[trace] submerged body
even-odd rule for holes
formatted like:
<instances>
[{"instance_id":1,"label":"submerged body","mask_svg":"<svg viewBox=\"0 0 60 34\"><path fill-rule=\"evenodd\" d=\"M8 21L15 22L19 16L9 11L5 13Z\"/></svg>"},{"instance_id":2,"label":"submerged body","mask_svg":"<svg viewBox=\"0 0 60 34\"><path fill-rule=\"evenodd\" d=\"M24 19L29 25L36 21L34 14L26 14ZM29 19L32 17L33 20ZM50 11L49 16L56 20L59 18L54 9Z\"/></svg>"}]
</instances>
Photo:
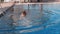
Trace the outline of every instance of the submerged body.
<instances>
[{"instance_id":1,"label":"submerged body","mask_svg":"<svg viewBox=\"0 0 60 34\"><path fill-rule=\"evenodd\" d=\"M30 19L29 21L27 17L26 18L27 14L26 11L23 11L20 16L19 20L17 22L17 26L19 26L21 28L26 28L31 27L30 23Z\"/></svg>"},{"instance_id":2,"label":"submerged body","mask_svg":"<svg viewBox=\"0 0 60 34\"><path fill-rule=\"evenodd\" d=\"M21 16L25 17L26 15L26 11L23 11L21 14Z\"/></svg>"},{"instance_id":3,"label":"submerged body","mask_svg":"<svg viewBox=\"0 0 60 34\"><path fill-rule=\"evenodd\" d=\"M26 14L26 11L23 11L20 16L20 20L24 18L25 18Z\"/></svg>"}]
</instances>

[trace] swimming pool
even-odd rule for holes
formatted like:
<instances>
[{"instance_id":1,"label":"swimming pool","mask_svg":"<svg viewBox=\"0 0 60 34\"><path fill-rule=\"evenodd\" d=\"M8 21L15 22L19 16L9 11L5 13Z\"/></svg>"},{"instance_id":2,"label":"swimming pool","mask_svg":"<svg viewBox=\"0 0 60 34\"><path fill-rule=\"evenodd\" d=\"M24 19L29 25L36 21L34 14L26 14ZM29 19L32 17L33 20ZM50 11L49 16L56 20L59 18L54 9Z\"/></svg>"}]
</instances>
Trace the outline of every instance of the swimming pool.
<instances>
[{"instance_id":1,"label":"swimming pool","mask_svg":"<svg viewBox=\"0 0 60 34\"><path fill-rule=\"evenodd\" d=\"M17 21L18 25L17 27L14 27L14 29L10 31L7 30L5 33L8 32L6 33L15 34L60 34L60 25L59 27L60 23L60 7L59 9L60 4L43 4L43 14L42 12L43 16L41 18L40 13L40 8L41 8L39 4L34 4L36 5L29 5L29 11L27 11L27 15L23 20L19 20ZM28 5L23 5L23 8L26 10L28 10ZM11 21L10 20L10 22L11 22Z\"/></svg>"}]
</instances>

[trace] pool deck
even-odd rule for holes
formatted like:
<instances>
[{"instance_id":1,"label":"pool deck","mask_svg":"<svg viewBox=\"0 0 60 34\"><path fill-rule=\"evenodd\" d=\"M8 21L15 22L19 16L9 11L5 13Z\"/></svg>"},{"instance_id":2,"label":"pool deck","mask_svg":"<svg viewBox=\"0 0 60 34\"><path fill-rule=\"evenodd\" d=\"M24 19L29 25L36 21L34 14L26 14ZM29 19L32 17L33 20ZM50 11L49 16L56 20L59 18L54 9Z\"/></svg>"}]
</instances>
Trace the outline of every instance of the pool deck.
<instances>
[{"instance_id":1,"label":"pool deck","mask_svg":"<svg viewBox=\"0 0 60 34\"><path fill-rule=\"evenodd\" d=\"M0 14L4 12L3 11L7 10L8 8L14 5L14 2L10 2L8 3L0 3Z\"/></svg>"},{"instance_id":2,"label":"pool deck","mask_svg":"<svg viewBox=\"0 0 60 34\"><path fill-rule=\"evenodd\" d=\"M1 3L1 7L4 8L5 7L9 7L13 5L14 3L15 2L10 2L8 3Z\"/></svg>"},{"instance_id":3,"label":"pool deck","mask_svg":"<svg viewBox=\"0 0 60 34\"><path fill-rule=\"evenodd\" d=\"M42 2L40 3L18 3L21 4L60 4L60 2Z\"/></svg>"}]
</instances>

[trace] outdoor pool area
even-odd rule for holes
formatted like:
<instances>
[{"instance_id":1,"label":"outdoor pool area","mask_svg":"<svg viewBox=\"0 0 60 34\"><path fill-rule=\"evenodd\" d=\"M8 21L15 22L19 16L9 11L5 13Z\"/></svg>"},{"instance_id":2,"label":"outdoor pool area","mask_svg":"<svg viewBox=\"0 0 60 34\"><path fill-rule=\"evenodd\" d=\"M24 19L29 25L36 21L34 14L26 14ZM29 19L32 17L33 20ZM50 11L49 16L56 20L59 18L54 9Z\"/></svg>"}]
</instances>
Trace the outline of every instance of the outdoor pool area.
<instances>
[{"instance_id":1,"label":"outdoor pool area","mask_svg":"<svg viewBox=\"0 0 60 34\"><path fill-rule=\"evenodd\" d=\"M10 13L9 12L7 14L0 19L0 24L3 24L0 26L0 28L3 27L3 30L0 29L0 34L4 34L5 33L5 34L8 34L9 33L9 34L60 34L60 8L59 7L60 7L60 4L42 4L42 5L41 4L29 4L29 6L27 4L26 5L22 5L25 11L26 10L27 14L26 17L24 17L23 19L20 19L20 18L23 18L21 17L19 18L19 20L17 20L17 24L19 24L17 26L16 25L14 25L12 27L11 26L9 26L7 24L12 23L13 21L12 19L8 18L9 15ZM4 28L7 28L7 30L4 30ZM43 9L41 10L41 8ZM7 17L8 19L6 19ZM7 23L6 25L5 23ZM11 29L9 30L9 29ZM41 12L42 11L42 12ZM20 15L20 14L19 15ZM8 15L8 16L7 16ZM6 20L5 20L6 19ZM3 23L4 23L4 24Z\"/></svg>"},{"instance_id":2,"label":"outdoor pool area","mask_svg":"<svg viewBox=\"0 0 60 34\"><path fill-rule=\"evenodd\" d=\"M38 4L34 6L32 6L30 5L30 8L29 9L30 9L30 12L29 13L31 14L29 16L31 20L34 20L30 22L34 23L32 24L32 28L30 29L29 28L27 30L22 30L23 33L22 34L60 34L60 27L59 27L59 24L60 24L60 9L59 6L60 6L60 4L43 4L43 7L42 8L43 8L43 13L42 14L43 14L42 19L40 18L40 9L41 7L40 8ZM33 27L35 27L35 31ZM36 23L36 25L33 25L34 24ZM32 8L32 11L31 11ZM24 5L26 7L25 5ZM38 17L36 18L36 17ZM35 10L34 10L35 9ZM38 24L37 24L38 23ZM37 25L38 25L38 26ZM36 26L37 26L37 27Z\"/></svg>"}]
</instances>

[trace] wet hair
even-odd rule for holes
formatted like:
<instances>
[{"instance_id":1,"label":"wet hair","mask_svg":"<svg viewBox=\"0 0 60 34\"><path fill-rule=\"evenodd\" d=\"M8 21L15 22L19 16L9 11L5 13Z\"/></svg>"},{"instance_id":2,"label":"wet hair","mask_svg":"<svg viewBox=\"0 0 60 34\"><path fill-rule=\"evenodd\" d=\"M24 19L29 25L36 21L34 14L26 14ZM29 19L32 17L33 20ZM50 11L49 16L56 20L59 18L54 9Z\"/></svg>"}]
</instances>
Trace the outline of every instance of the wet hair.
<instances>
[{"instance_id":1,"label":"wet hair","mask_svg":"<svg viewBox=\"0 0 60 34\"><path fill-rule=\"evenodd\" d=\"M26 15L26 11L24 11L22 12L25 17Z\"/></svg>"}]
</instances>

